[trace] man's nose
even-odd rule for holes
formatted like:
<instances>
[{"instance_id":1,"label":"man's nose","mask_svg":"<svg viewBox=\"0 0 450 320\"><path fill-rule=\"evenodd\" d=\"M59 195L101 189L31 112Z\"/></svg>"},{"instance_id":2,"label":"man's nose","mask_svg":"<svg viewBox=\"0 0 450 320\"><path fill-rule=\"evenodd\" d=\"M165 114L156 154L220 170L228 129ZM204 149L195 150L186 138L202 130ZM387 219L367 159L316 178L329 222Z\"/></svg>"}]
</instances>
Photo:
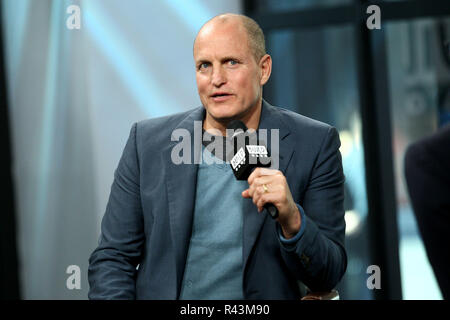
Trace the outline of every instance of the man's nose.
<instances>
[{"instance_id":1,"label":"man's nose","mask_svg":"<svg viewBox=\"0 0 450 320\"><path fill-rule=\"evenodd\" d=\"M220 67L215 67L213 70L212 78L211 80L213 85L217 87L218 87L226 83L226 75L224 70Z\"/></svg>"}]
</instances>

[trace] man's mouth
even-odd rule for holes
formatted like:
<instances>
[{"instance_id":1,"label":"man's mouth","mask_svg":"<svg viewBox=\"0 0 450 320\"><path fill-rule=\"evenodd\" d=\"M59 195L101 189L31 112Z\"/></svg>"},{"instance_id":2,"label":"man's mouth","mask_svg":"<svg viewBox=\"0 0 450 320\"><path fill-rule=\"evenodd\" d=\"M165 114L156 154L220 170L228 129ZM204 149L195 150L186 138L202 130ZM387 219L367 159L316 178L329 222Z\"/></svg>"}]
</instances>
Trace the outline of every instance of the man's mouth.
<instances>
[{"instance_id":1,"label":"man's mouth","mask_svg":"<svg viewBox=\"0 0 450 320\"><path fill-rule=\"evenodd\" d=\"M219 92L215 93L210 96L213 100L213 101L218 102L228 100L231 96L232 98L232 94L227 93L223 92Z\"/></svg>"}]
</instances>

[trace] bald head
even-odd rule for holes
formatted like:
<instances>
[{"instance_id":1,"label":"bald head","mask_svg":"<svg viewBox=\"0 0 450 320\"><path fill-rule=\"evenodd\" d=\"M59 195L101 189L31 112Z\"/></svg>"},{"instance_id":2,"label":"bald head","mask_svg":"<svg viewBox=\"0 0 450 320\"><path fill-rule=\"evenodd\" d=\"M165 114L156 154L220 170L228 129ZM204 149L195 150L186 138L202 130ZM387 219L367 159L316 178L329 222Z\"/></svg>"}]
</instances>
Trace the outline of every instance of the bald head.
<instances>
[{"instance_id":1,"label":"bald head","mask_svg":"<svg viewBox=\"0 0 450 320\"><path fill-rule=\"evenodd\" d=\"M228 14L222 14L214 17L205 23L200 29L194 42L194 52L195 50L195 44L198 37L208 33L213 32L217 28L223 27L228 24L232 24L241 27L243 32L247 35L247 39L248 45L254 56L257 62L266 54L264 34L258 24L252 19L244 15L227 13Z\"/></svg>"}]
</instances>

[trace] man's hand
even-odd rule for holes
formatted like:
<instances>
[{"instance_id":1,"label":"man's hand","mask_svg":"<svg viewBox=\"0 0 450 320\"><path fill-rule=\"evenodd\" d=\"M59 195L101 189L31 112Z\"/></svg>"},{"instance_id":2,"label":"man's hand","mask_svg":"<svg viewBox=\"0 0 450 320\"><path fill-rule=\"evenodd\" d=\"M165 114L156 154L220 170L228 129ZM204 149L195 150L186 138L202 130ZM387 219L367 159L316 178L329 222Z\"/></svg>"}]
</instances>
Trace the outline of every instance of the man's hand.
<instances>
[{"instance_id":1,"label":"man's hand","mask_svg":"<svg viewBox=\"0 0 450 320\"><path fill-rule=\"evenodd\" d=\"M258 212L263 211L265 203L271 203L278 208L279 215L277 220L280 224L283 232L283 236L287 239L294 237L300 229L301 221L300 213L294 201L285 177L282 172L278 170L263 168L256 168L248 178L249 188L242 192L242 196L245 198L252 198L253 202L258 208Z\"/></svg>"}]
</instances>

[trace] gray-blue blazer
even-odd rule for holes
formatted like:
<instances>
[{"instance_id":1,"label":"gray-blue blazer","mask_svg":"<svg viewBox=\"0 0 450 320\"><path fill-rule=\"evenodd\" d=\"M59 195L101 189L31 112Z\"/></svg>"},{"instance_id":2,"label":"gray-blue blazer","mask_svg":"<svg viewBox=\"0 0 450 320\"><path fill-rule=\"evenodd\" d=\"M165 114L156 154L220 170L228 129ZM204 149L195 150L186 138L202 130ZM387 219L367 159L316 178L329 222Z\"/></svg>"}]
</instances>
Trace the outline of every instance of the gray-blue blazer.
<instances>
[{"instance_id":1,"label":"gray-blue blazer","mask_svg":"<svg viewBox=\"0 0 450 320\"><path fill-rule=\"evenodd\" d=\"M145 120L134 124L115 173L110 195L101 226L101 235L98 246L90 256L88 274L90 299L175 299L179 297L190 238L193 216L198 164L174 164L171 160L172 149L179 141L171 141L172 132L178 128L185 128L194 138L194 121L203 121L206 109L199 107L189 111L165 117ZM297 282L301 282L314 291L327 291L335 287L346 271L347 258L344 246L345 228L343 201L344 197L344 177L339 149L341 141L335 128L284 109L272 106L263 100L259 129L267 129L270 149L270 129L279 129L279 168L286 177L295 202L302 206L305 212L305 231L300 240L294 246L287 246L281 243L277 230L277 222L269 217L267 213L258 213L256 206L244 214L243 235L243 290L245 299L297 299L302 297ZM193 161L194 141L191 145Z\"/></svg>"}]
</instances>

